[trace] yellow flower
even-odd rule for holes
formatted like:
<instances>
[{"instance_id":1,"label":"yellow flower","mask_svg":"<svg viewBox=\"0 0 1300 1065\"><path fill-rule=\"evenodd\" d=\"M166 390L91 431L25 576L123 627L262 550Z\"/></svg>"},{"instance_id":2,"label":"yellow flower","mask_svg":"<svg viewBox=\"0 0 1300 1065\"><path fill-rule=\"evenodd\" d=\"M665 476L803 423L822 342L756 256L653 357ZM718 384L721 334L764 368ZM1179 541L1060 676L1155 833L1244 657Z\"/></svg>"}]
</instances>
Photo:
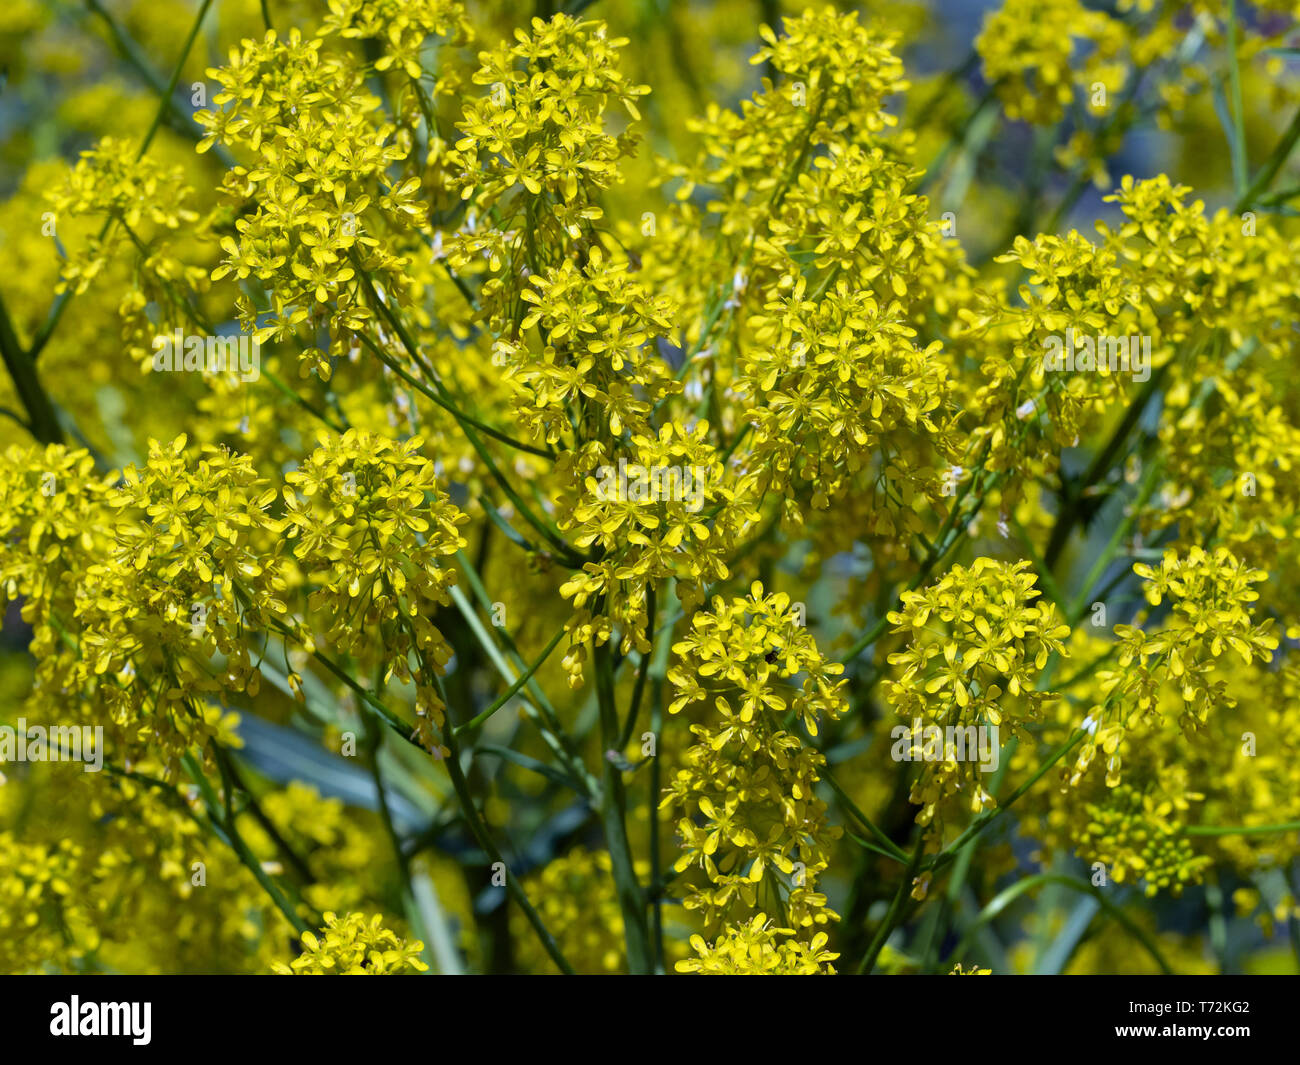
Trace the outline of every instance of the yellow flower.
<instances>
[{"instance_id":1,"label":"yellow flower","mask_svg":"<svg viewBox=\"0 0 1300 1065\"><path fill-rule=\"evenodd\" d=\"M333 911L323 914L325 923L319 936L308 931L302 934L303 953L288 964L276 963L273 971L282 975L397 975L428 971L428 966L419 956L424 947L420 941L403 941L391 930L383 926L381 915L375 914L368 921L363 914L349 913L340 919Z\"/></svg>"}]
</instances>

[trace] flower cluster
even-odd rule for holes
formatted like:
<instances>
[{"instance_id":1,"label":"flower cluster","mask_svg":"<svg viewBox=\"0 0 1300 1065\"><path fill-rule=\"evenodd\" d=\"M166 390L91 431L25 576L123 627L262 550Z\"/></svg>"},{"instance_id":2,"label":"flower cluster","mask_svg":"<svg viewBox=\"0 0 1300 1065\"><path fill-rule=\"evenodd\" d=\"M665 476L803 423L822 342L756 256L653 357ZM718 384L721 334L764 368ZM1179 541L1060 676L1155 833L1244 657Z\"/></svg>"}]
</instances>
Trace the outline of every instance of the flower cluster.
<instances>
[{"instance_id":1,"label":"flower cluster","mask_svg":"<svg viewBox=\"0 0 1300 1065\"><path fill-rule=\"evenodd\" d=\"M679 972L709 975L827 975L836 973L830 963L839 956L825 949L828 939L825 933L817 933L808 944L782 937L793 935L793 930L774 927L765 913L758 913L747 923L729 929L710 944L697 934L690 939L698 957L681 961L676 965Z\"/></svg>"},{"instance_id":2,"label":"flower cluster","mask_svg":"<svg viewBox=\"0 0 1300 1065\"><path fill-rule=\"evenodd\" d=\"M385 236L423 223L425 210L417 195L420 183L415 176L395 181L389 171L410 153L394 136L396 127L376 116L380 101L365 89L366 71L350 58L323 49L323 39L292 30L285 41L269 30L263 41L246 40L227 66L208 71L224 89L212 99L221 110L199 112L197 119L208 131L200 150L218 141L251 152L253 160L226 173L226 190L236 204L250 207L220 239L227 256L211 277L255 278L272 297L268 322L245 296L239 299L242 324L261 341L293 339L300 330L330 329L330 350L305 345L300 356L304 373L313 369L326 378L332 373L331 355L341 355L374 319L380 297L359 285L358 267L399 295L405 285L405 256L391 252Z\"/></svg>"},{"instance_id":3,"label":"flower cluster","mask_svg":"<svg viewBox=\"0 0 1300 1065\"><path fill-rule=\"evenodd\" d=\"M814 299L802 277L788 294L780 294L764 316L754 316L755 340L764 347L743 354L736 387L762 401L751 415L757 441L752 459L778 485L817 508L827 508L853 485L866 482L877 505L869 509L867 533L890 537L920 529L919 507L936 502L944 487L936 465L957 456L949 425L949 390L937 340L921 351L902 305L891 297L888 304L842 280Z\"/></svg>"},{"instance_id":4,"label":"flower cluster","mask_svg":"<svg viewBox=\"0 0 1300 1065\"><path fill-rule=\"evenodd\" d=\"M8 256L0 325L0 970L11 971L445 972L928 973L1180 969L1274 957L1295 914L1300 839L1300 606L1300 403L1295 392L1297 78L1284 59L1299 18L1294 2L1001 0L971 43L948 41L933 3L819 4L758 28L744 2L520 6L447 0L332 0L318 5L119 0L69 20L22 0L0 15L0 64L14 88L0 134L0 231ZM256 375L154 360L159 344L233 335L256 342ZM101 766L45 764L9 735L46 726L102 729ZM1224 884L1239 916L1216 963L1183 928ZM1111 172L1157 126L1144 177Z\"/></svg>"},{"instance_id":5,"label":"flower cluster","mask_svg":"<svg viewBox=\"0 0 1300 1065\"><path fill-rule=\"evenodd\" d=\"M574 682L580 682L587 640L608 641L614 621L622 625L622 647L648 653L648 591L666 578L676 579L679 597L688 605L701 601L705 584L730 576L729 562L745 531L759 519L750 499L751 479L730 476L708 435L709 423L700 421L691 431L667 424L656 435L631 435L629 451L635 462L620 453L617 459L595 444L573 460L575 476L582 476L582 489L573 499L570 517L561 520L561 531L571 533L578 549L597 548L599 560L588 562L561 587L561 595L571 598L576 612L568 625L572 646L566 662Z\"/></svg>"},{"instance_id":6,"label":"flower cluster","mask_svg":"<svg viewBox=\"0 0 1300 1065\"><path fill-rule=\"evenodd\" d=\"M605 421L584 426L595 433L617 439L625 432L646 432L654 403L675 389L669 368L655 353L654 340L665 333L671 318L662 298L654 298L620 260L607 260L598 247L592 247L587 262L580 267L568 260L529 279L531 287L520 290L519 298L530 307L517 325L520 335L535 328L544 345L537 353L525 342L497 341L493 356L505 365L507 378L517 383L520 420L551 443L559 443L571 427L565 412L577 405L589 420L597 410Z\"/></svg>"},{"instance_id":7,"label":"flower cluster","mask_svg":"<svg viewBox=\"0 0 1300 1065\"><path fill-rule=\"evenodd\" d=\"M173 972L233 971L261 973L288 956L292 927L268 900L253 874L203 830L195 801L160 789L148 779L83 773L78 765L20 767L0 790L0 968L9 973L84 971L101 965L118 971L161 968ZM269 863L276 851L258 848L257 854Z\"/></svg>"},{"instance_id":8,"label":"flower cluster","mask_svg":"<svg viewBox=\"0 0 1300 1065\"><path fill-rule=\"evenodd\" d=\"M170 239L200 218L192 205L194 193L181 166L167 167L140 155L137 144L107 136L82 154L62 185L48 195L56 216L101 218L108 224L101 236L88 241L78 257L64 264L59 289L83 293L105 268L108 260L124 243L141 248L140 266L146 291L161 292L169 281L191 286L201 283L202 271L178 261L167 242L157 240L160 235Z\"/></svg>"},{"instance_id":9,"label":"flower cluster","mask_svg":"<svg viewBox=\"0 0 1300 1065\"><path fill-rule=\"evenodd\" d=\"M445 560L467 545L458 528L468 520L438 486L435 469L421 454L419 437L397 444L386 438L350 429L340 437L324 437L299 469L286 475L284 532L312 588L308 606L316 617L329 620L319 644L355 657L368 669L380 668L385 679L416 680L420 740L429 750L441 752L434 729L442 728L444 708L435 675L411 671L411 650L418 651L421 663L436 671L444 667L453 652L430 616L449 602L448 589L457 579ZM315 649L318 641L307 635L308 650Z\"/></svg>"},{"instance_id":10,"label":"flower cluster","mask_svg":"<svg viewBox=\"0 0 1300 1065\"><path fill-rule=\"evenodd\" d=\"M933 585L902 595L902 609L887 616L897 633L906 634L906 646L888 657L899 673L884 684L886 697L900 718L942 728L1005 726L1012 735L1023 733L1023 724L1040 717L1042 704L1054 694L1039 687L1039 680L1051 654L1062 654L1069 626L1061 623L1053 604L1041 600L1028 561L1007 564L980 557L969 569L958 564ZM911 800L922 806L916 822L932 826L927 835L936 849L942 839L944 809L951 809L960 792L960 805L977 814L995 803L979 776L979 766L970 758L958 759L945 743L943 759L925 760L912 786ZM913 756L921 752L923 736L912 734Z\"/></svg>"},{"instance_id":11,"label":"flower cluster","mask_svg":"<svg viewBox=\"0 0 1300 1065\"><path fill-rule=\"evenodd\" d=\"M618 103L632 119L640 118L634 100L650 90L630 83L618 68L617 55L628 39L609 37L602 24L561 15L548 22L535 17L531 35L517 29L515 42L484 53L472 81L491 90L485 97L468 102L458 127L464 135L456 144L451 162L462 170L462 197L486 209L518 189L530 197L551 197L573 210L572 219L600 217L586 213L592 190L608 188L617 177L616 161L628 152L634 142L605 131L606 111Z\"/></svg>"},{"instance_id":12,"label":"flower cluster","mask_svg":"<svg viewBox=\"0 0 1300 1065\"><path fill-rule=\"evenodd\" d=\"M816 737L820 718L833 719L844 713L842 667L824 659L787 594L768 593L756 582L747 598L713 602L713 610L695 613L688 636L673 648L679 660L668 675L678 694L668 710L677 714L701 702L712 710L703 723L690 726L698 741L687 753L663 804L677 812L683 851L676 868L700 867L707 879L685 897L686 908L701 911L707 927L727 926L727 937L748 934L736 924L737 917L756 908L776 911L799 933L837 919L817 885L838 830L826 822L826 806L814 793L824 758L790 730L796 721ZM764 920L747 926L748 933L762 933Z\"/></svg>"},{"instance_id":13,"label":"flower cluster","mask_svg":"<svg viewBox=\"0 0 1300 1065\"><path fill-rule=\"evenodd\" d=\"M276 492L258 477L248 458L211 448L197 463L186 450L186 438L180 437L168 445L154 443L143 468L128 467L106 502L114 516L115 541L103 560L89 566L77 591L76 613L83 655L73 676L132 745L144 741L175 759L194 742L200 747L229 726L221 706L236 692L254 697L261 686L254 635L288 612L282 597L288 583L283 564L270 550L278 528L267 512Z\"/></svg>"},{"instance_id":14,"label":"flower cluster","mask_svg":"<svg viewBox=\"0 0 1300 1065\"><path fill-rule=\"evenodd\" d=\"M1099 672L1106 699L1092 710L1087 722L1089 733L1076 760L1071 782L1081 779L1099 752L1104 752L1107 783L1114 787L1120 782L1122 769L1120 741L1134 715L1161 715L1161 695L1169 690L1180 696L1177 720L1187 733L1205 727L1214 708L1232 700L1222 680L1214 677L1218 659L1231 650L1246 663L1270 661L1278 643L1269 620L1256 624L1250 608L1259 595L1251 586L1266 580L1266 573L1243 564L1224 546L1209 552L1194 546L1184 555L1168 549L1157 568L1138 563L1133 571L1144 580L1143 593L1150 606L1159 607L1167 597L1169 610L1160 627L1151 632L1128 624L1114 627L1119 643L1118 669Z\"/></svg>"},{"instance_id":15,"label":"flower cluster","mask_svg":"<svg viewBox=\"0 0 1300 1065\"><path fill-rule=\"evenodd\" d=\"M1196 797L1185 791L1178 791L1172 801L1122 785L1109 790L1103 802L1086 804L1087 826L1077 839L1078 852L1085 860L1102 862L1117 883L1122 883L1131 877L1145 881L1145 893L1152 896L1165 888L1178 895L1187 882L1198 880L1202 871L1211 861L1207 856L1196 854L1190 841L1179 833L1180 824L1170 822L1169 815Z\"/></svg>"},{"instance_id":16,"label":"flower cluster","mask_svg":"<svg viewBox=\"0 0 1300 1065\"><path fill-rule=\"evenodd\" d=\"M607 851L591 851L583 847L578 847L553 860L526 882L530 893L538 899L542 920L555 938L560 951L580 974L611 974L623 971L623 919L618 903L610 856ZM525 934L526 924L521 915L512 914L511 922L525 947L521 967L530 972L554 972L534 938Z\"/></svg>"},{"instance_id":17,"label":"flower cluster","mask_svg":"<svg viewBox=\"0 0 1300 1065\"><path fill-rule=\"evenodd\" d=\"M419 956L424 947L420 941L407 942L384 925L382 915L374 914L368 921L363 914L349 913L340 919L333 911L324 914L325 923L319 935L308 931L302 934L303 953L288 964L277 963L273 970L280 975L400 975L427 971L428 966Z\"/></svg>"},{"instance_id":18,"label":"flower cluster","mask_svg":"<svg viewBox=\"0 0 1300 1065\"><path fill-rule=\"evenodd\" d=\"M1113 93L1121 90L1125 64L1115 62L1126 41L1121 23L1105 13L1087 8L1080 0L1008 0L987 16L975 44L982 61L985 80L996 88L1009 117L1049 126L1059 122L1081 89L1087 96L1098 83ZM1080 63L1077 40L1086 42L1087 54Z\"/></svg>"}]
</instances>

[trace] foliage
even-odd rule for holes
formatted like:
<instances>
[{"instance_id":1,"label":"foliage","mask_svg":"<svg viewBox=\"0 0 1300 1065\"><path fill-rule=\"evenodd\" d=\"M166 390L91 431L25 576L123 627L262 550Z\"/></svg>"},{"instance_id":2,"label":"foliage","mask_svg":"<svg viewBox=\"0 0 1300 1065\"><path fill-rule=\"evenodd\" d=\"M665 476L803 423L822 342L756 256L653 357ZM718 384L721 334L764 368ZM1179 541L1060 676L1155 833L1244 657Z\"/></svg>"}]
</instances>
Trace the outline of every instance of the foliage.
<instances>
[{"instance_id":1,"label":"foliage","mask_svg":"<svg viewBox=\"0 0 1300 1065\"><path fill-rule=\"evenodd\" d=\"M516 5L484 0L11 0L0 17L0 57L19 93L0 100L0 225L10 268L0 286L0 604L0 971L788 973L1235 970L1300 946L1300 610L1291 591L1300 572L1300 398L1292 366L1300 301L1293 150L1300 134L1290 3L1008 0L988 6L965 59L949 54L941 4L603 3ZM57 757L73 731L98 738L99 771ZM1142 155L1136 133L1166 130L1165 156Z\"/></svg>"}]
</instances>

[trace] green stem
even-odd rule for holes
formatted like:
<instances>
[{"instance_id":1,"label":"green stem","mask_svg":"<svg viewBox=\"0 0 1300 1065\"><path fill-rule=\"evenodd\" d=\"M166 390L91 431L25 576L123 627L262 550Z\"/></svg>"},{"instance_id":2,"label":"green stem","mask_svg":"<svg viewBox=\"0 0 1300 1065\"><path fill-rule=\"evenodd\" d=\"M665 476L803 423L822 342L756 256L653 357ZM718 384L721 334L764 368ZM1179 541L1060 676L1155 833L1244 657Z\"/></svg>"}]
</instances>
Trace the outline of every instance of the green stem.
<instances>
[{"instance_id":1,"label":"green stem","mask_svg":"<svg viewBox=\"0 0 1300 1065\"><path fill-rule=\"evenodd\" d=\"M1298 109L1270 157L1255 179L1234 206L1234 213L1240 213L1248 209L1268 187L1300 139L1300 109Z\"/></svg>"},{"instance_id":2,"label":"green stem","mask_svg":"<svg viewBox=\"0 0 1300 1065\"><path fill-rule=\"evenodd\" d=\"M909 860L908 855L862 812L828 771L823 771L821 777L837 795L844 806L863 827L872 835L891 857L905 863Z\"/></svg>"},{"instance_id":3,"label":"green stem","mask_svg":"<svg viewBox=\"0 0 1300 1065\"><path fill-rule=\"evenodd\" d=\"M620 736L619 749L625 748L631 740L639 714L655 641L655 626L657 605L654 585L652 583L647 592L647 622L646 639L652 649L642 655L639 663L625 726Z\"/></svg>"},{"instance_id":4,"label":"green stem","mask_svg":"<svg viewBox=\"0 0 1300 1065\"><path fill-rule=\"evenodd\" d=\"M139 77L160 100L160 106L164 111L163 118L171 129L197 143L204 138L204 131L176 105L174 93L176 78L169 87L150 65L142 48L125 30L99 0L86 0L86 6L103 20L117 50ZM235 167L235 161L223 145L214 145L213 153L227 169Z\"/></svg>"},{"instance_id":5,"label":"green stem","mask_svg":"<svg viewBox=\"0 0 1300 1065\"><path fill-rule=\"evenodd\" d=\"M506 889L523 911L527 919L536 932L544 950L565 975L574 975L574 971L559 949L553 937L530 902L520 882L501 856L478 812L460 764L460 750L453 728L444 730L443 738L450 752L445 762L464 817L472 835L485 853L505 870Z\"/></svg>"},{"instance_id":6,"label":"green stem","mask_svg":"<svg viewBox=\"0 0 1300 1065\"><path fill-rule=\"evenodd\" d=\"M531 510L504 476L469 422L455 408L447 407L457 421L466 437L494 479L519 513L558 551L562 559L575 568L581 568L585 560L577 555L573 548L553 529L541 521ZM353 260L374 304L396 332L413 359L419 360L419 348L402 322L380 298L368 273L354 255ZM438 385L437 377L431 374L431 379Z\"/></svg>"},{"instance_id":7,"label":"green stem","mask_svg":"<svg viewBox=\"0 0 1300 1065\"><path fill-rule=\"evenodd\" d=\"M358 337L385 365L428 399L451 414L459 421L471 425L486 435L515 449L554 461L556 457L554 452L519 441L463 412L406 371L403 367L384 352L365 333L358 333Z\"/></svg>"},{"instance_id":8,"label":"green stem","mask_svg":"<svg viewBox=\"0 0 1300 1065\"><path fill-rule=\"evenodd\" d=\"M634 974L651 974L654 966L647 925L645 896L636 877L626 829L626 794L622 771L607 755L614 752L619 735L619 729L610 646L606 642L594 649L594 663L601 724L603 781L601 811L618 899L623 918L629 970Z\"/></svg>"},{"instance_id":9,"label":"green stem","mask_svg":"<svg viewBox=\"0 0 1300 1065\"><path fill-rule=\"evenodd\" d=\"M1006 812L1016 801L1026 793L1059 761L1083 739L1087 732L1079 728L1038 768L1032 776L1015 790L1005 802L1000 803L996 809L982 814L954 841L927 863L927 869L936 870L954 859L965 843L979 835Z\"/></svg>"},{"instance_id":10,"label":"green stem","mask_svg":"<svg viewBox=\"0 0 1300 1065\"><path fill-rule=\"evenodd\" d=\"M487 708L465 723L455 726L453 731L458 735L465 731L478 727L484 723L522 689L537 670L543 665L565 634L563 628L557 632L537 659L517 679L506 691Z\"/></svg>"},{"instance_id":11,"label":"green stem","mask_svg":"<svg viewBox=\"0 0 1300 1065\"><path fill-rule=\"evenodd\" d=\"M909 893L912 882L920 866L925 844L925 833L921 832L918 837L914 850L886 914L858 968L858 975L870 973L888 937L898 924L904 900Z\"/></svg>"},{"instance_id":12,"label":"green stem","mask_svg":"<svg viewBox=\"0 0 1300 1065\"><path fill-rule=\"evenodd\" d=\"M1285 832L1300 831L1300 821L1291 821L1277 824L1257 826L1186 826L1181 829L1181 835L1200 837L1245 836L1266 835Z\"/></svg>"},{"instance_id":13,"label":"green stem","mask_svg":"<svg viewBox=\"0 0 1300 1065\"><path fill-rule=\"evenodd\" d=\"M250 849L233 823L227 823L220 813L220 805L210 783L192 755L187 752L182 760L187 772L199 789L207 806L209 822L215 834L232 849L299 934L311 930L311 926L302 919Z\"/></svg>"},{"instance_id":14,"label":"green stem","mask_svg":"<svg viewBox=\"0 0 1300 1065\"><path fill-rule=\"evenodd\" d=\"M23 423L36 440L43 444L63 443L64 438L53 405L38 377L33 356L22 349L2 299L0 297L0 355L13 382L15 390L27 414L27 422Z\"/></svg>"},{"instance_id":15,"label":"green stem","mask_svg":"<svg viewBox=\"0 0 1300 1065\"><path fill-rule=\"evenodd\" d=\"M233 784L245 794L248 809L279 851L287 860L304 883L314 882L315 877L306 861L296 852L263 809L257 798L244 780L235 760L224 746L214 741L213 746L214 755Z\"/></svg>"},{"instance_id":16,"label":"green stem","mask_svg":"<svg viewBox=\"0 0 1300 1065\"><path fill-rule=\"evenodd\" d=\"M1137 397L1128 407L1105 446L1094 458L1080 482L1071 494L1069 501L1055 522L1044 556L1045 565L1054 571L1058 560L1075 526L1083 519L1086 506L1085 493L1088 488L1098 483L1110 471L1129 434L1139 421L1152 399L1156 394L1172 362L1166 362L1152 374Z\"/></svg>"}]
</instances>

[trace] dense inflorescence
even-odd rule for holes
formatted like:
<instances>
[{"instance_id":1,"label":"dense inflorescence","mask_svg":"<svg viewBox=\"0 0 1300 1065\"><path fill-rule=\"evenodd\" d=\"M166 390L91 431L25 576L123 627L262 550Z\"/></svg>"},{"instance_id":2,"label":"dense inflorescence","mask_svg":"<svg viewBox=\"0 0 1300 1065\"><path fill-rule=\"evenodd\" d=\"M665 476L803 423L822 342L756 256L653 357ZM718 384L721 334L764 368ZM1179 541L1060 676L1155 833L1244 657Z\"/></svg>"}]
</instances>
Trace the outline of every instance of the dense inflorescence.
<instances>
[{"instance_id":1,"label":"dense inflorescence","mask_svg":"<svg viewBox=\"0 0 1300 1065\"><path fill-rule=\"evenodd\" d=\"M634 4L516 6L491 0L296 0L94 5L87 22L35 0L14 0L0 19L0 64L20 88L25 130L0 129L0 230L8 255L0 327L0 971L382 973L479 971L798 974L1205 970L1277 963L1300 920L1300 606L1300 399L1293 368L1300 289L1294 145L1293 3L1007 0L990 4L966 58L924 77L944 49L938 4ZM1156 161L1133 146L1152 125L1169 133Z\"/></svg>"}]
</instances>

